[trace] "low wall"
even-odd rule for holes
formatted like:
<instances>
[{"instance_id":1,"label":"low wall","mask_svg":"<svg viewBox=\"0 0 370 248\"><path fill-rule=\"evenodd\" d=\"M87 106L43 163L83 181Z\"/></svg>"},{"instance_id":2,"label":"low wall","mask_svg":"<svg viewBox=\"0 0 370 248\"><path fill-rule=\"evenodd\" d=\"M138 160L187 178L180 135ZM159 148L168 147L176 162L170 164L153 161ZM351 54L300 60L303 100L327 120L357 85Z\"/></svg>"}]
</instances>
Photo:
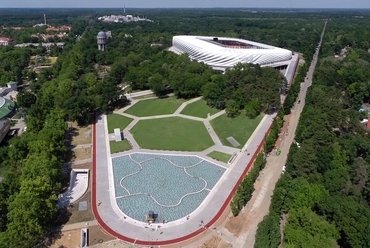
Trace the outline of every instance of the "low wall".
<instances>
[{"instance_id":1,"label":"low wall","mask_svg":"<svg viewBox=\"0 0 370 248\"><path fill-rule=\"evenodd\" d=\"M79 199L72 199L71 194L72 189L73 189L76 182L76 180L77 174L82 173L88 174L87 175L87 180L89 181L89 169L72 169L70 175L70 181L68 189L63 193L58 196L58 204L59 208L67 207L72 203L78 200ZM88 181L87 183L87 187L84 191L84 193L86 192L89 184L89 182Z\"/></svg>"}]
</instances>

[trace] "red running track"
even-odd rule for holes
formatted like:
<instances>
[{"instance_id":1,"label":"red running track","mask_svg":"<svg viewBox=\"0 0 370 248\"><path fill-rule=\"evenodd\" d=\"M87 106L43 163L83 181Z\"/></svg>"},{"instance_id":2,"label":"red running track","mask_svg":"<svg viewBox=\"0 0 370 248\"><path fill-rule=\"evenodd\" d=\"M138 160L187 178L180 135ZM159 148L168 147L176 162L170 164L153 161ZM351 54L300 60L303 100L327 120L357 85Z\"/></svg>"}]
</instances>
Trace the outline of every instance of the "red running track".
<instances>
[{"instance_id":1,"label":"red running track","mask_svg":"<svg viewBox=\"0 0 370 248\"><path fill-rule=\"evenodd\" d=\"M111 229L104 221L100 216L98 210L96 202L97 202L96 193L97 182L96 181L96 126L94 122L93 127L93 168L92 172L93 176L92 187L92 208L93 214L101 227L107 232L111 235L117 238L130 243L134 243L140 245L152 246L167 245L171 245L185 241L195 237L205 231L204 229L200 229L182 237L170 240L162 241L145 241L133 239L125 236ZM240 184L244 177L250 169L256 157L263 146L264 140L262 140L256 151L253 155L252 158L227 198L222 206L216 215L204 226L210 227L220 218L232 199ZM267 133L269 133L272 126L272 123L269 128Z\"/></svg>"}]
</instances>

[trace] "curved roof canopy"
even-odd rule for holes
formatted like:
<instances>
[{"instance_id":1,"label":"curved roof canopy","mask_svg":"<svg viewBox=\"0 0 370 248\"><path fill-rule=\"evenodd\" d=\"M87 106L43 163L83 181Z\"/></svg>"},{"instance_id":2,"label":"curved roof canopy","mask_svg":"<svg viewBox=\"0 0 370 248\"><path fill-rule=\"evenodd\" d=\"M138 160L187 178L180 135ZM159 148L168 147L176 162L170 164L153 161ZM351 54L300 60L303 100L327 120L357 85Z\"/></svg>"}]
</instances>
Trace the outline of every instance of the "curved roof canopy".
<instances>
[{"instance_id":1,"label":"curved roof canopy","mask_svg":"<svg viewBox=\"0 0 370 248\"><path fill-rule=\"evenodd\" d=\"M288 50L264 44L242 39L221 37L191 36L173 36L173 46L179 53L188 54L190 58L214 67L232 67L239 63L250 63L263 65L290 60L292 57L292 52Z\"/></svg>"},{"instance_id":2,"label":"curved roof canopy","mask_svg":"<svg viewBox=\"0 0 370 248\"><path fill-rule=\"evenodd\" d=\"M0 97L0 119L6 117L14 110L15 106L14 102L11 101L2 97Z\"/></svg>"}]
</instances>

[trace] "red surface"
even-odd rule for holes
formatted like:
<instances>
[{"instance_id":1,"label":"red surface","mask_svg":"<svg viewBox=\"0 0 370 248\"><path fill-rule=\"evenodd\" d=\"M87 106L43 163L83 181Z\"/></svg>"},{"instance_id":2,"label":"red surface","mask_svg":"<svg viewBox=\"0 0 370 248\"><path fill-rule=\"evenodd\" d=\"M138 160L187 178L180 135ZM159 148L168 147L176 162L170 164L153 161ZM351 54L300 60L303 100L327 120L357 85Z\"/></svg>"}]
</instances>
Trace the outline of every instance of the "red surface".
<instances>
[{"instance_id":1,"label":"red surface","mask_svg":"<svg viewBox=\"0 0 370 248\"><path fill-rule=\"evenodd\" d=\"M200 229L182 237L170 240L162 241L148 241L136 240L118 233L110 228L99 215L97 206L96 191L97 182L96 181L96 126L94 123L93 128L93 168L92 172L93 176L92 187L92 207L93 213L100 226L107 232L111 235L117 238L130 243L134 243L138 245L149 245L147 246L156 245L171 245L188 240L200 234L206 230ZM262 147L265 140L262 140L261 142L249 163L240 177L238 181L218 212L211 221L205 224L205 226L209 227L213 225L221 216L225 210L227 208L239 185L245 176L252 166L255 159ZM272 125L270 125L267 133L269 133Z\"/></svg>"}]
</instances>

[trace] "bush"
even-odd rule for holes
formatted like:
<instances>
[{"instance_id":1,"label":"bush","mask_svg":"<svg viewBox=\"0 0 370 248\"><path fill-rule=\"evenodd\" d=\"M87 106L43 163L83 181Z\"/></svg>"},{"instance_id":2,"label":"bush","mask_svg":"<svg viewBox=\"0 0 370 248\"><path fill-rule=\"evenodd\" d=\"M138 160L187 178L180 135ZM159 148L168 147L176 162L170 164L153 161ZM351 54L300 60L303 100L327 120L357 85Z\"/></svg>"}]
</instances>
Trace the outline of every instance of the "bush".
<instances>
[{"instance_id":1,"label":"bush","mask_svg":"<svg viewBox=\"0 0 370 248\"><path fill-rule=\"evenodd\" d=\"M254 183L257 178L259 174L259 171L264 168L266 161L262 152L256 158L254 162L254 165L251 171L245 177L241 183L239 187L230 204L231 210L233 214L233 216L237 216L242 209L250 199L254 190Z\"/></svg>"}]
</instances>

